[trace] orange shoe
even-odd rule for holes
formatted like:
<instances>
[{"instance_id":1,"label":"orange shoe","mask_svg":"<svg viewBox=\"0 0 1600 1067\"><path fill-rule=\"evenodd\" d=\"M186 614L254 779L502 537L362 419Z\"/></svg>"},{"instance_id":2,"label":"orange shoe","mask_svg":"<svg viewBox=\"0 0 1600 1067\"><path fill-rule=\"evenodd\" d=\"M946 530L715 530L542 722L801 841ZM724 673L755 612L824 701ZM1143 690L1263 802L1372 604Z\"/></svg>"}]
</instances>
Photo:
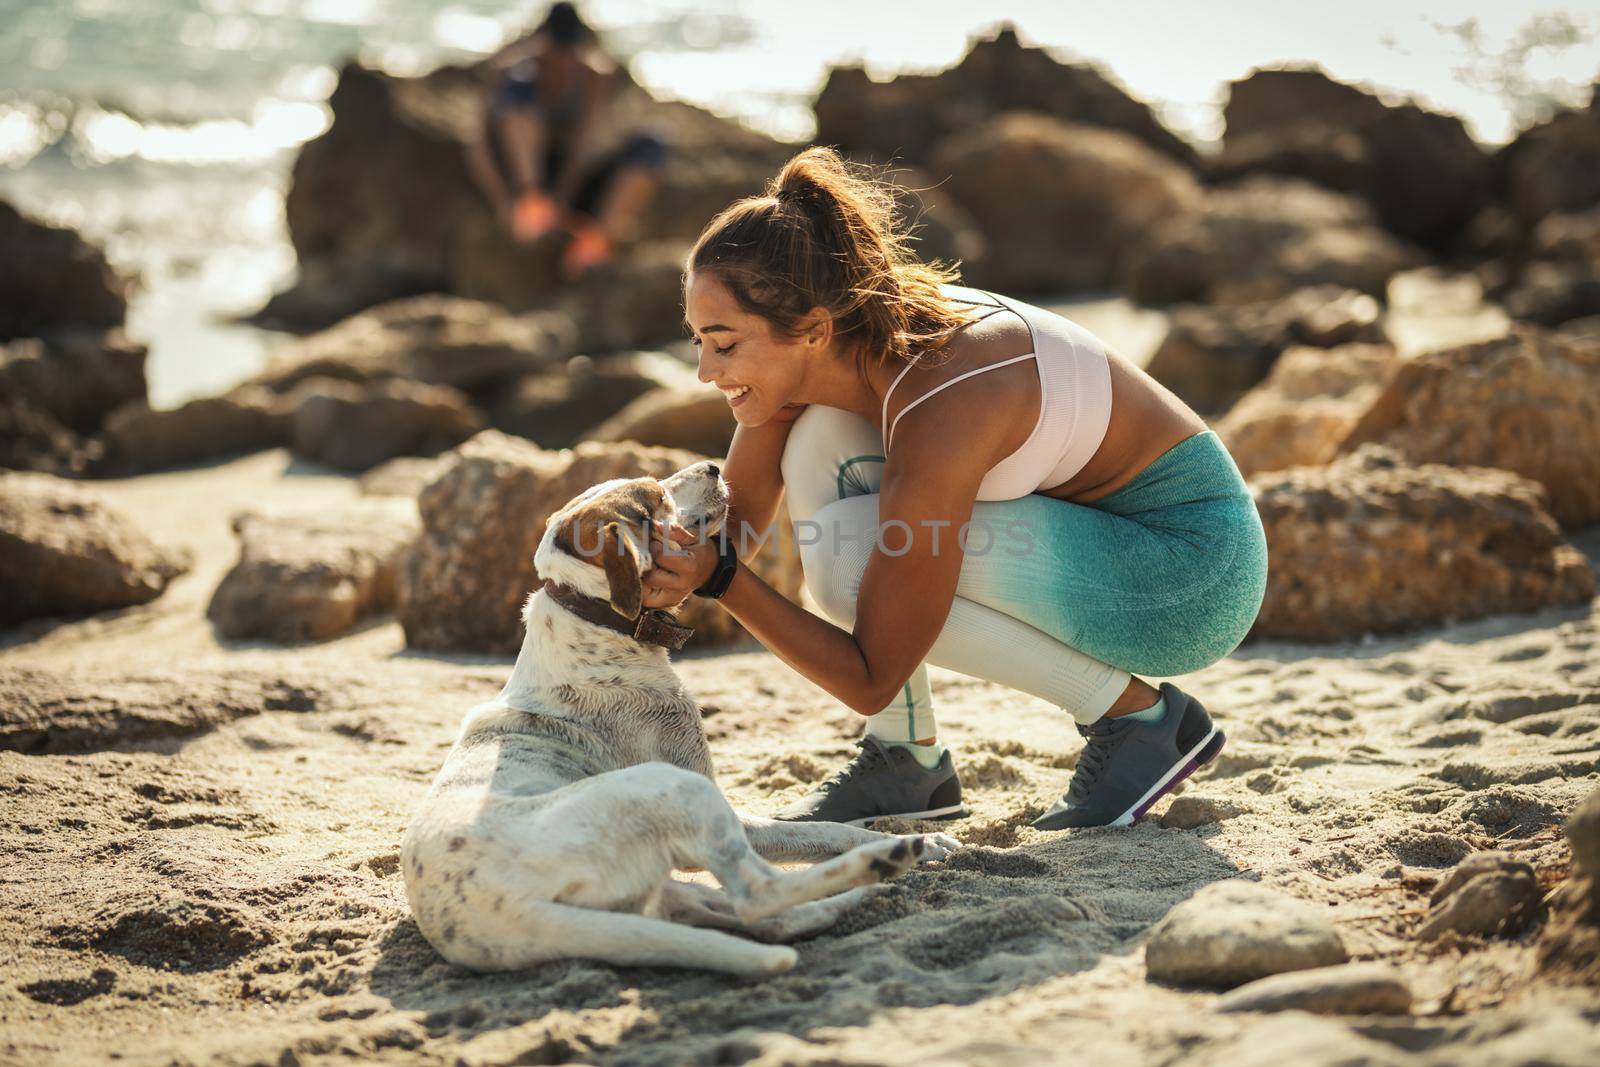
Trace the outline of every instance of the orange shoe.
<instances>
[{"instance_id":1,"label":"orange shoe","mask_svg":"<svg viewBox=\"0 0 1600 1067\"><path fill-rule=\"evenodd\" d=\"M536 191L527 191L518 198L512 210L512 231L515 238L521 243L532 243L542 237L555 227L560 216L555 202L546 194Z\"/></svg>"},{"instance_id":2,"label":"orange shoe","mask_svg":"<svg viewBox=\"0 0 1600 1067\"><path fill-rule=\"evenodd\" d=\"M563 253L562 262L563 273L569 280L610 262L613 254L612 242L600 226L592 222L585 222L573 226L570 232L570 239Z\"/></svg>"}]
</instances>

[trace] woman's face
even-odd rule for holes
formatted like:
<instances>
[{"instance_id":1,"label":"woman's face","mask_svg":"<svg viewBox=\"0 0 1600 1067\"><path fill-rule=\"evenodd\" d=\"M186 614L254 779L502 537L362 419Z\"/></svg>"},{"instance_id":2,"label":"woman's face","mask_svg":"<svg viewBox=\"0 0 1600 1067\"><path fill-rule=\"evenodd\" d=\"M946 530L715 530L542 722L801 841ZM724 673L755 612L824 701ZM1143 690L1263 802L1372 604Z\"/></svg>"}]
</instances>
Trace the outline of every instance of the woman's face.
<instances>
[{"instance_id":1,"label":"woman's face","mask_svg":"<svg viewBox=\"0 0 1600 1067\"><path fill-rule=\"evenodd\" d=\"M774 330L770 321L743 309L726 286L715 275L703 272L690 272L685 291L685 314L699 350L699 380L719 386L740 425L758 426L770 420L779 409L793 400L804 374L811 344Z\"/></svg>"}]
</instances>

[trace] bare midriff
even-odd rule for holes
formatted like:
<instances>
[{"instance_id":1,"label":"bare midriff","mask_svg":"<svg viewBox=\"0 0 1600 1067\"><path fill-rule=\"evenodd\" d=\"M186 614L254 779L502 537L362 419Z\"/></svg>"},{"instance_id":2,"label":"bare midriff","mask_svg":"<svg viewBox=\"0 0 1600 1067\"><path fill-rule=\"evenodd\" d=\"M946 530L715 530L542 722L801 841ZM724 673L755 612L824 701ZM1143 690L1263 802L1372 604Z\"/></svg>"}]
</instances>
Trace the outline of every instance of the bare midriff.
<instances>
[{"instance_id":1,"label":"bare midriff","mask_svg":"<svg viewBox=\"0 0 1600 1067\"><path fill-rule=\"evenodd\" d=\"M1130 482L1151 463L1180 442L1208 429L1203 420L1178 398L1140 368L1118 354L1108 351L1112 386L1112 408L1104 439L1087 464L1064 484L1039 491L1042 495L1077 503L1090 503L1109 495Z\"/></svg>"}]
</instances>

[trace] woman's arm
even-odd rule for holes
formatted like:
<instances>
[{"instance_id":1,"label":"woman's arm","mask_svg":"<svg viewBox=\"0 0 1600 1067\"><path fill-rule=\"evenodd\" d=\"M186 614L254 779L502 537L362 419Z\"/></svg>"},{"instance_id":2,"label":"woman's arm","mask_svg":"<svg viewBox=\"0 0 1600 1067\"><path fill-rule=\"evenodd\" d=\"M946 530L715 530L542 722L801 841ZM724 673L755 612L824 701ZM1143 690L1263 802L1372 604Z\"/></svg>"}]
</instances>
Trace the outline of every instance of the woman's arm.
<instances>
[{"instance_id":1,"label":"woman's arm","mask_svg":"<svg viewBox=\"0 0 1600 1067\"><path fill-rule=\"evenodd\" d=\"M735 431L723 469L723 476L729 487L730 499L725 527L742 561L755 555L763 541L761 536L773 523L783 491L780 463L794 420L805 406L798 405L781 411L779 415L761 426L739 426Z\"/></svg>"},{"instance_id":2,"label":"woman's arm","mask_svg":"<svg viewBox=\"0 0 1600 1067\"><path fill-rule=\"evenodd\" d=\"M979 485L993 462L996 443L1009 428L972 427L970 410L965 413L974 438L953 445L946 430L962 411L925 412L913 431L904 424L880 485L880 518L887 527L869 561L857 597L855 627L847 631L791 602L749 569L741 568L721 601L740 623L791 667L861 714L870 715L886 707L929 651L943 626L954 598L963 557L957 534L970 518ZM693 545L680 557L658 552L657 569L646 575L646 584L663 591L646 597L650 606L669 606L682 600L678 589L691 590L707 578L716 555L708 546ZM943 407L940 397L923 407Z\"/></svg>"}]
</instances>

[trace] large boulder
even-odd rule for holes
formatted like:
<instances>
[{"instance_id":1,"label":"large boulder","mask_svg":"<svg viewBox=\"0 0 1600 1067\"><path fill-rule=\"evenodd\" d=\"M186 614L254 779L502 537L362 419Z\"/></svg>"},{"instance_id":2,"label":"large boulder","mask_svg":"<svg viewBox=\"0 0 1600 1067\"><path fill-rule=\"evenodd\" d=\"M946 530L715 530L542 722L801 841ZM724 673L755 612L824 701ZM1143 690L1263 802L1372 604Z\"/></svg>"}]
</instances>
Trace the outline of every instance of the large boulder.
<instances>
[{"instance_id":1,"label":"large boulder","mask_svg":"<svg viewBox=\"0 0 1600 1067\"><path fill-rule=\"evenodd\" d=\"M329 329L300 340L281 351L254 381L281 393L307 379L318 376L359 382L395 378L456 388L472 393L492 389L529 373L553 367L576 351L577 335L571 320L559 313L516 315L493 303L435 294L391 301L358 314Z\"/></svg>"},{"instance_id":2,"label":"large boulder","mask_svg":"<svg viewBox=\"0 0 1600 1067\"><path fill-rule=\"evenodd\" d=\"M257 386L241 386L222 396L196 399L176 409L154 410L140 401L119 409L107 420L100 440L105 451L95 469L98 474L129 475L183 464L252 452L288 444L290 416L276 394Z\"/></svg>"},{"instance_id":3,"label":"large boulder","mask_svg":"<svg viewBox=\"0 0 1600 1067\"><path fill-rule=\"evenodd\" d=\"M37 335L64 326L108 329L121 326L125 318L128 283L108 263L103 253L71 230L47 225L28 218L7 202L0 200L0 341Z\"/></svg>"},{"instance_id":4,"label":"large boulder","mask_svg":"<svg viewBox=\"0 0 1600 1067\"><path fill-rule=\"evenodd\" d=\"M815 104L818 143L836 145L849 154L885 160L902 157L915 163L929 159L936 144L955 132L980 127L1006 111L1031 111L1051 115L1064 121L1119 130L1174 159L1191 164L1197 159L1194 149L1162 125L1148 106L1134 99L1093 66L1062 64L1044 50L1022 46L1014 28L1005 26L993 38L974 41L968 53L956 67L934 75L900 75L887 82L874 82L862 67L833 68Z\"/></svg>"},{"instance_id":5,"label":"large boulder","mask_svg":"<svg viewBox=\"0 0 1600 1067\"><path fill-rule=\"evenodd\" d=\"M1381 296L1392 274L1424 262L1422 251L1379 228L1364 201L1295 179L1257 175L1207 192L1199 211L1175 216L1156 228L1123 256L1116 284L1141 302L1163 304L1185 301L1232 304L1271 299L1313 284L1331 284Z\"/></svg>"},{"instance_id":6,"label":"large boulder","mask_svg":"<svg viewBox=\"0 0 1600 1067\"><path fill-rule=\"evenodd\" d=\"M1374 344L1349 344L1330 348L1299 347L1286 350L1274 364L1266 379L1246 393L1214 427L1245 476L1293 466L1327 464L1337 456L1341 444L1402 362L1392 346Z\"/></svg>"},{"instance_id":7,"label":"large boulder","mask_svg":"<svg viewBox=\"0 0 1600 1067\"><path fill-rule=\"evenodd\" d=\"M1145 953L1148 975L1160 981L1225 989L1277 974L1345 963L1349 954L1333 922L1308 905L1279 891L1241 880L1231 880L1210 884L1174 908L1153 928Z\"/></svg>"},{"instance_id":8,"label":"large boulder","mask_svg":"<svg viewBox=\"0 0 1600 1067\"><path fill-rule=\"evenodd\" d=\"M613 477L666 476L703 458L685 451L624 444L585 443L559 453L543 449L490 430L461 446L452 463L423 492L419 500L424 530L403 556L399 581L399 616L411 647L513 653L522 646L521 605L540 582L532 561L549 516L587 488ZM782 594L797 599L803 580L793 536L783 536L757 558L755 569ZM720 605L692 598L679 611L679 619L696 628L695 644L728 640L742 632Z\"/></svg>"},{"instance_id":9,"label":"large boulder","mask_svg":"<svg viewBox=\"0 0 1600 1067\"><path fill-rule=\"evenodd\" d=\"M420 530L416 507L410 499L376 497L317 513L237 516L233 524L241 542L240 559L216 588L207 613L222 636L238 639L262 639L283 643L326 640L351 630L361 619L392 609L395 598L395 578L399 555Z\"/></svg>"},{"instance_id":10,"label":"large boulder","mask_svg":"<svg viewBox=\"0 0 1600 1067\"><path fill-rule=\"evenodd\" d=\"M973 216L987 246L1000 252L966 273L974 282L999 288L1026 291L1104 288L1112 278L1123 250L1159 223L1193 212L1201 201L1200 187L1188 169L1124 132L1063 122L1049 115L1013 112L953 134L937 146L930 165L936 173L950 175L945 188Z\"/></svg>"},{"instance_id":11,"label":"large boulder","mask_svg":"<svg viewBox=\"0 0 1600 1067\"><path fill-rule=\"evenodd\" d=\"M285 212L302 271L298 286L275 298L262 313L263 320L293 329L319 329L379 300L434 291L500 301L521 309L542 304L558 286L559 241L517 246L497 223L469 177L463 149L478 132L486 86L485 68L443 67L419 78L396 77L352 63L344 68L330 102L335 117L327 132L303 146L294 166ZM609 117L608 134L613 138L649 126L671 145L659 189L642 223L642 239L691 241L707 221L732 199L758 191L793 148L686 104L656 101L624 76ZM593 150L605 152L612 144L604 137Z\"/></svg>"},{"instance_id":12,"label":"large boulder","mask_svg":"<svg viewBox=\"0 0 1600 1067\"><path fill-rule=\"evenodd\" d=\"M586 356L575 357L563 366L521 378L496 397L490 412L491 425L498 430L527 438L546 448L563 448L572 444L641 397L661 389L679 387L695 381L693 369L664 353L647 352L592 359Z\"/></svg>"},{"instance_id":13,"label":"large boulder","mask_svg":"<svg viewBox=\"0 0 1600 1067\"><path fill-rule=\"evenodd\" d=\"M85 614L144 603L160 595L171 579L187 570L191 562L187 553L159 547L129 519L84 488L43 473L0 474L0 626L38 617Z\"/></svg>"},{"instance_id":14,"label":"large boulder","mask_svg":"<svg viewBox=\"0 0 1600 1067\"><path fill-rule=\"evenodd\" d=\"M1371 445L1323 467L1297 467L1256 477L1251 484L1267 538L1271 565L1265 597L1252 636L1312 641L1350 640L1377 633L1399 632L1488 615L1583 603L1595 594L1595 577L1582 554L1563 540L1559 526L1544 508L1544 491L1538 484L1504 471L1427 464L1414 467L1392 451Z\"/></svg>"},{"instance_id":15,"label":"large boulder","mask_svg":"<svg viewBox=\"0 0 1600 1067\"><path fill-rule=\"evenodd\" d=\"M1495 155L1493 163L1498 183L1511 209L1526 227L1554 213L1580 211L1600 203L1600 83L1597 83L1588 108L1568 110L1522 132Z\"/></svg>"},{"instance_id":16,"label":"large boulder","mask_svg":"<svg viewBox=\"0 0 1600 1067\"><path fill-rule=\"evenodd\" d=\"M1548 494L1550 511L1563 525L1574 528L1600 522L1600 369L1600 346L1584 345L1531 327L1519 326L1500 339L1432 352L1405 362L1340 447L1345 452L1374 441L1394 449L1412 463L1433 463L1502 468L1542 483Z\"/></svg>"},{"instance_id":17,"label":"large boulder","mask_svg":"<svg viewBox=\"0 0 1600 1067\"><path fill-rule=\"evenodd\" d=\"M1384 344L1388 341L1380 322L1381 308L1372 296L1332 285L1308 287L1283 298L1235 306L1212 307L1197 305L1175 307L1170 315L1168 332L1146 366L1146 371L1197 410L1206 413L1225 412L1241 395L1265 378L1286 348L1299 345L1327 348L1351 343Z\"/></svg>"},{"instance_id":18,"label":"large boulder","mask_svg":"<svg viewBox=\"0 0 1600 1067\"><path fill-rule=\"evenodd\" d=\"M482 417L459 391L443 386L430 386L397 379L354 384L333 379L313 378L301 384L284 402L294 409L290 419L290 445L296 454L338 468L361 471L400 455L431 455L458 444L482 428Z\"/></svg>"},{"instance_id":19,"label":"large boulder","mask_svg":"<svg viewBox=\"0 0 1600 1067\"><path fill-rule=\"evenodd\" d=\"M1226 127L1220 156L1208 164L1208 174L1223 180L1263 171L1309 180L1325 187L1359 195L1372 204L1385 228L1423 244L1440 247L1456 245L1465 226L1488 204L1492 190L1490 159L1459 118L1426 110L1413 103L1387 104L1369 91L1334 80L1319 68L1303 69L1259 69L1230 85L1224 112Z\"/></svg>"},{"instance_id":20,"label":"large boulder","mask_svg":"<svg viewBox=\"0 0 1600 1067\"><path fill-rule=\"evenodd\" d=\"M639 444L675 448L713 457L726 457L737 423L725 397L713 386L697 384L658 389L639 398L585 435L585 440L601 442L631 441Z\"/></svg>"}]
</instances>

